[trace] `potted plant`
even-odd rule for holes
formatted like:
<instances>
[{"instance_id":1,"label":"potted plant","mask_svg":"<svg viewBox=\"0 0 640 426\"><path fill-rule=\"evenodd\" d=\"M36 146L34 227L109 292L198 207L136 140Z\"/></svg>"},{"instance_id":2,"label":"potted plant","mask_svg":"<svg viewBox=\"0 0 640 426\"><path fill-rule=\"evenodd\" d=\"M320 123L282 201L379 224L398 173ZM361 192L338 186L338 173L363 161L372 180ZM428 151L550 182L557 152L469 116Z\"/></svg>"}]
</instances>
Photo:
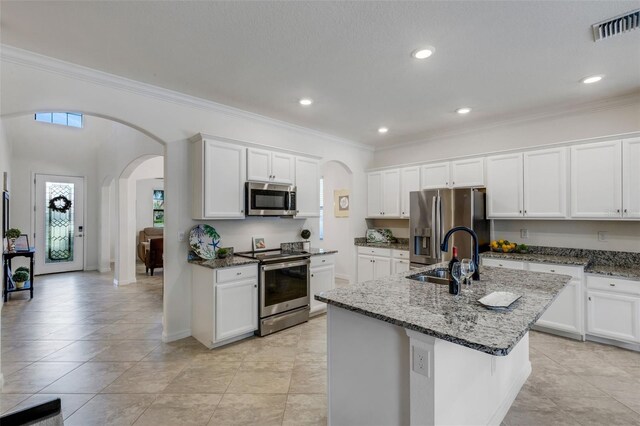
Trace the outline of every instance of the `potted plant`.
<instances>
[{"instance_id":1,"label":"potted plant","mask_svg":"<svg viewBox=\"0 0 640 426\"><path fill-rule=\"evenodd\" d=\"M217 258L221 259L225 259L229 254L229 250L226 248L219 248L217 251Z\"/></svg>"},{"instance_id":2,"label":"potted plant","mask_svg":"<svg viewBox=\"0 0 640 426\"><path fill-rule=\"evenodd\" d=\"M15 251L15 243L16 239L20 237L21 233L20 229L15 228L11 228L6 231L5 235L8 240L8 251L12 252Z\"/></svg>"},{"instance_id":3,"label":"potted plant","mask_svg":"<svg viewBox=\"0 0 640 426\"><path fill-rule=\"evenodd\" d=\"M310 248L310 242L307 240L309 239L311 235L311 231L307 229L302 229L300 236L305 240L303 243L303 250L309 250Z\"/></svg>"},{"instance_id":4,"label":"potted plant","mask_svg":"<svg viewBox=\"0 0 640 426\"><path fill-rule=\"evenodd\" d=\"M18 270L13 274L12 279L15 284L17 289L21 289L24 288L25 282L29 280L31 275L27 272L23 270Z\"/></svg>"}]
</instances>

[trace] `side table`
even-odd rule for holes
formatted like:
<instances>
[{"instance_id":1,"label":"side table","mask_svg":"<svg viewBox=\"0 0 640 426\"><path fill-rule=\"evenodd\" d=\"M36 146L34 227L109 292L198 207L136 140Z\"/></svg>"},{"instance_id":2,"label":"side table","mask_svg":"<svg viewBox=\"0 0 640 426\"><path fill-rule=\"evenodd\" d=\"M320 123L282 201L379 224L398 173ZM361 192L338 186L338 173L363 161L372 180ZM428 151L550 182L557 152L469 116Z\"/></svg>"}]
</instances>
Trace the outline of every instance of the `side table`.
<instances>
[{"instance_id":1,"label":"side table","mask_svg":"<svg viewBox=\"0 0 640 426\"><path fill-rule=\"evenodd\" d=\"M4 302L7 302L8 294L14 292L30 290L30 298L33 298L34 276L34 262L35 248L31 247L28 251L18 251L12 252L4 251L2 256L3 260L3 269L4 273L3 292ZM12 273L12 260L16 257L27 257L30 261L30 278L23 288L19 289L15 287L11 277Z\"/></svg>"}]
</instances>

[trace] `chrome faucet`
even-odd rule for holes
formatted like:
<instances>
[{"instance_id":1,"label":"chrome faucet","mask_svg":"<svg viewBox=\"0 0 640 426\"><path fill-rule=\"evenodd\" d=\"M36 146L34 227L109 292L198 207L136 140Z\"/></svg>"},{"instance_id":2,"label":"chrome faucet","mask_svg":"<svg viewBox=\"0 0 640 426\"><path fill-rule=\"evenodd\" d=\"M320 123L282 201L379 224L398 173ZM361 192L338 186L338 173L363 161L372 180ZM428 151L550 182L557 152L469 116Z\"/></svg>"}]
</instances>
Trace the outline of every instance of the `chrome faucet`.
<instances>
[{"instance_id":1,"label":"chrome faucet","mask_svg":"<svg viewBox=\"0 0 640 426\"><path fill-rule=\"evenodd\" d=\"M479 266L479 251L478 238L476 233L471 229L467 227L463 226L456 226L448 231L443 238L441 245L441 250L444 252L448 252L448 243L450 236L454 233L458 231L462 231L466 232L470 234L473 240L474 246L473 257L473 261L475 265L475 270L472 276L473 280L480 281Z\"/></svg>"}]
</instances>

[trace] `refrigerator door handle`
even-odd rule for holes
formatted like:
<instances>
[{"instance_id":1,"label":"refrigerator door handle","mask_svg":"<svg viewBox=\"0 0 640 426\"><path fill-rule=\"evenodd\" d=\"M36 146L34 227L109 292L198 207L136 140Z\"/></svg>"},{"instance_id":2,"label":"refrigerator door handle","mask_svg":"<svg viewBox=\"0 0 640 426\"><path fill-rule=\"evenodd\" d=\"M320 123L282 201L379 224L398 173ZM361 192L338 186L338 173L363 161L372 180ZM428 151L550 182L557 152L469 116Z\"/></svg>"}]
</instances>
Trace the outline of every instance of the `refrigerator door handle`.
<instances>
[{"instance_id":1,"label":"refrigerator door handle","mask_svg":"<svg viewBox=\"0 0 640 426\"><path fill-rule=\"evenodd\" d=\"M430 257L435 259L437 258L436 253L436 248L437 230L438 228L436 223L437 219L436 208L437 204L436 195L432 199L432 205L431 209L432 215L431 225L432 229L431 228L430 243Z\"/></svg>"},{"instance_id":2,"label":"refrigerator door handle","mask_svg":"<svg viewBox=\"0 0 640 426\"><path fill-rule=\"evenodd\" d=\"M442 205L442 201L440 196L438 193L437 200L436 208L437 222L437 231L436 229L437 237L435 242L436 250L435 257L439 263L442 259L442 253L440 247L441 242L443 235L443 230Z\"/></svg>"}]
</instances>

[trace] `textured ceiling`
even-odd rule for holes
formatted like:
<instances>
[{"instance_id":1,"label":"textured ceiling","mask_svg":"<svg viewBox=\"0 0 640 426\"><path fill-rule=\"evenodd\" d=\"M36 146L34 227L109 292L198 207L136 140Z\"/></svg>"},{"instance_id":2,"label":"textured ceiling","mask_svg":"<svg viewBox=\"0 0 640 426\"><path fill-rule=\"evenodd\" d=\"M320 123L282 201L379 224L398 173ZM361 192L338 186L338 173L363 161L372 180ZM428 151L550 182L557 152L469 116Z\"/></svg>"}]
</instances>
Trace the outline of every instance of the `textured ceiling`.
<instances>
[{"instance_id":1,"label":"textured ceiling","mask_svg":"<svg viewBox=\"0 0 640 426\"><path fill-rule=\"evenodd\" d=\"M631 93L640 89L640 30L594 44L590 31L593 23L640 7L640 1L394 2L103 2L2 1L0 18L3 43L100 70L189 94L371 145L382 146L419 139L439 131L484 123L558 106L568 106ZM434 45L437 53L423 62L410 57L411 50L424 45ZM594 74L606 74L604 81L590 86L577 83L582 77ZM316 103L305 109L296 104L300 97L312 97ZM474 112L464 117L453 112L460 106L471 106ZM390 127L389 134L379 135L376 129L382 125Z\"/></svg>"}]
</instances>

